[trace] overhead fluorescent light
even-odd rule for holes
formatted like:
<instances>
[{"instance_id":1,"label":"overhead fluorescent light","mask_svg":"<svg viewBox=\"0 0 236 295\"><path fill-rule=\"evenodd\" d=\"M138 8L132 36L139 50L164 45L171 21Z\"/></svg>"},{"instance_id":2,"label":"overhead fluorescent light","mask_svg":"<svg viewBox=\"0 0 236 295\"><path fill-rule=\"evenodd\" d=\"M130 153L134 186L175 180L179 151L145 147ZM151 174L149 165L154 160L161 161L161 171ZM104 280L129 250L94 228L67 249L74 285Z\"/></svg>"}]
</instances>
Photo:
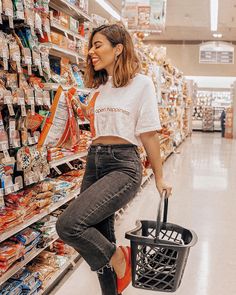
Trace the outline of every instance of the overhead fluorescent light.
<instances>
[{"instance_id":1,"label":"overhead fluorescent light","mask_svg":"<svg viewBox=\"0 0 236 295\"><path fill-rule=\"evenodd\" d=\"M211 31L217 31L218 27L218 21L219 5L219 0L210 0L211 17Z\"/></svg>"},{"instance_id":2,"label":"overhead fluorescent light","mask_svg":"<svg viewBox=\"0 0 236 295\"><path fill-rule=\"evenodd\" d=\"M116 19L120 21L121 19L120 13L119 15L105 0L96 0L97 3L105 10L110 14Z\"/></svg>"},{"instance_id":3,"label":"overhead fluorescent light","mask_svg":"<svg viewBox=\"0 0 236 295\"><path fill-rule=\"evenodd\" d=\"M220 33L214 33L213 36L215 38L222 38L224 36Z\"/></svg>"}]
</instances>

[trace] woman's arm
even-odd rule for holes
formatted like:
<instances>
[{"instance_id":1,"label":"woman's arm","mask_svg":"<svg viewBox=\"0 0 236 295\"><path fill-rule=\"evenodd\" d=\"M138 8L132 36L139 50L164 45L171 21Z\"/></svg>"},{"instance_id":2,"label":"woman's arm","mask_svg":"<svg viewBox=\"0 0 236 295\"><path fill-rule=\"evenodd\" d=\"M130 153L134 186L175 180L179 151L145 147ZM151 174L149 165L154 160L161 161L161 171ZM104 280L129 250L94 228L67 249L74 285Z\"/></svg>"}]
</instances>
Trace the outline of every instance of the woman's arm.
<instances>
[{"instance_id":1,"label":"woman's arm","mask_svg":"<svg viewBox=\"0 0 236 295\"><path fill-rule=\"evenodd\" d=\"M141 140L146 152L154 174L155 176L156 186L160 194L165 190L167 191L167 195L169 196L171 194L172 188L168 185L164 183L163 177L162 162L160 152L160 143L158 134L155 130L150 132L146 132L141 134L140 135Z\"/></svg>"}]
</instances>

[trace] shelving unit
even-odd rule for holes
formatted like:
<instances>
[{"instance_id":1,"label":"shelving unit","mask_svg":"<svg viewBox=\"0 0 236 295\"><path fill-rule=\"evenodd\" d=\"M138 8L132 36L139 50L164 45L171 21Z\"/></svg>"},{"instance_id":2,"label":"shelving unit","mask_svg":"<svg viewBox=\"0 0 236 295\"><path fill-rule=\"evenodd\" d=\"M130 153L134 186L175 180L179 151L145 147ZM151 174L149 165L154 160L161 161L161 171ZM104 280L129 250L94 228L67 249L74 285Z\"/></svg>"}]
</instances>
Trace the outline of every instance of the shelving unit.
<instances>
[{"instance_id":1,"label":"shelving unit","mask_svg":"<svg viewBox=\"0 0 236 295\"><path fill-rule=\"evenodd\" d=\"M15 274L20 270L27 264L40 254L41 252L47 248L54 242L59 238L58 235L55 235L52 239L45 247L41 248L36 248L29 253L24 256L22 261L16 263L6 272L1 276L0 277L0 286Z\"/></svg>"},{"instance_id":2,"label":"shelving unit","mask_svg":"<svg viewBox=\"0 0 236 295\"><path fill-rule=\"evenodd\" d=\"M2 242L24 229L36 222L40 220L44 217L56 210L66 203L72 200L78 196L80 192L80 188L76 190L71 192L70 193L67 197L60 201L53 204L48 208L44 210L40 213L36 215L32 218L28 220L22 220L22 223L18 225L13 228L1 233L0 236L0 242Z\"/></svg>"},{"instance_id":3,"label":"shelving unit","mask_svg":"<svg viewBox=\"0 0 236 295\"><path fill-rule=\"evenodd\" d=\"M49 164L50 168L54 168L72 161L78 159L82 159L83 161L83 158L87 156L87 151L83 151L85 152L82 152L74 154L71 155L58 160L53 161L49 162Z\"/></svg>"},{"instance_id":4,"label":"shelving unit","mask_svg":"<svg viewBox=\"0 0 236 295\"><path fill-rule=\"evenodd\" d=\"M42 89L46 90L50 91L50 90L54 91L58 91L57 90L60 85L63 89L63 90L67 91L71 88L74 88L78 91L76 92L86 93L84 94L88 94L92 91L86 88L79 88L75 86L75 88L72 84L72 86L57 84L59 83L44 83L44 88Z\"/></svg>"},{"instance_id":5,"label":"shelving unit","mask_svg":"<svg viewBox=\"0 0 236 295\"><path fill-rule=\"evenodd\" d=\"M44 47L49 49L50 50L50 54L59 57L65 57L69 58L72 62L75 62L79 63L79 60L85 61L85 57L76 52L75 52L71 50L62 48L55 44L49 43L42 43L40 46L40 47Z\"/></svg>"},{"instance_id":6,"label":"shelving unit","mask_svg":"<svg viewBox=\"0 0 236 295\"><path fill-rule=\"evenodd\" d=\"M66 35L69 35L75 39L78 39L84 42L88 42L88 40L79 34L70 30L71 29L68 29L62 26L54 20L51 20L51 28L53 28L53 29L62 33Z\"/></svg>"},{"instance_id":7,"label":"shelving unit","mask_svg":"<svg viewBox=\"0 0 236 295\"><path fill-rule=\"evenodd\" d=\"M44 288L37 294L41 295L48 294L49 292L53 287L61 276L71 268L72 268L76 265L74 264L82 257L77 253L76 253L69 259L67 263L66 263L57 271L55 273L49 281L45 288Z\"/></svg>"},{"instance_id":8,"label":"shelving unit","mask_svg":"<svg viewBox=\"0 0 236 295\"><path fill-rule=\"evenodd\" d=\"M70 15L78 19L83 19L92 23L93 23L93 21L91 17L85 12L77 6L65 0L50 0L49 5L51 7L55 9L62 10L69 15Z\"/></svg>"}]
</instances>

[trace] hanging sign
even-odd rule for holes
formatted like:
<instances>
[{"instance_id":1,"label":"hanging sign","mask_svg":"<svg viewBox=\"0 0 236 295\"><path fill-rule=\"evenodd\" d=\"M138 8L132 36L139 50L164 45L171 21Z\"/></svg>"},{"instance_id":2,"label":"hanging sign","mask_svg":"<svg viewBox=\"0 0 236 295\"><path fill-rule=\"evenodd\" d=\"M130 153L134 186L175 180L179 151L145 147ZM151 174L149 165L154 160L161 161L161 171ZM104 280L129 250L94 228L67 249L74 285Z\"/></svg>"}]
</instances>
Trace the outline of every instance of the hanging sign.
<instances>
[{"instance_id":1,"label":"hanging sign","mask_svg":"<svg viewBox=\"0 0 236 295\"><path fill-rule=\"evenodd\" d=\"M164 29L165 25L166 13L166 0L126 0L123 1L122 14L123 20L126 24L129 30L141 31L156 32L160 32Z\"/></svg>"}]
</instances>

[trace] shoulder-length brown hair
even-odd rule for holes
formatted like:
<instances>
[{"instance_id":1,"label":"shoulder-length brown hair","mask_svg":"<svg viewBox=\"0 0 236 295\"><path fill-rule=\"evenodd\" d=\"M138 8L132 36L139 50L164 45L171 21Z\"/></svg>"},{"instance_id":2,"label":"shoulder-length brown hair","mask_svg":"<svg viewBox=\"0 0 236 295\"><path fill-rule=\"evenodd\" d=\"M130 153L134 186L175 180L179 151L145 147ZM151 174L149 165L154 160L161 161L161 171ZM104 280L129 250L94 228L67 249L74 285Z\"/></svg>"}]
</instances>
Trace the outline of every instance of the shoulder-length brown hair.
<instances>
[{"instance_id":1,"label":"shoulder-length brown hair","mask_svg":"<svg viewBox=\"0 0 236 295\"><path fill-rule=\"evenodd\" d=\"M115 62L114 70L113 75L113 86L117 88L120 87L126 86L129 82L140 70L140 62L135 52L133 43L130 35L124 27L120 24L114 24L110 25L104 25L97 28L92 31L89 42L89 46L88 50L90 50L92 47L93 38L98 32L106 37L111 44L112 47L114 47L118 44L123 44L123 50L121 54L117 58ZM85 75L85 81L86 87L91 88L98 88L101 84L105 84L108 80L108 72L104 69L99 71L95 71L91 61L91 57L89 54L87 57L87 67Z\"/></svg>"}]
</instances>

